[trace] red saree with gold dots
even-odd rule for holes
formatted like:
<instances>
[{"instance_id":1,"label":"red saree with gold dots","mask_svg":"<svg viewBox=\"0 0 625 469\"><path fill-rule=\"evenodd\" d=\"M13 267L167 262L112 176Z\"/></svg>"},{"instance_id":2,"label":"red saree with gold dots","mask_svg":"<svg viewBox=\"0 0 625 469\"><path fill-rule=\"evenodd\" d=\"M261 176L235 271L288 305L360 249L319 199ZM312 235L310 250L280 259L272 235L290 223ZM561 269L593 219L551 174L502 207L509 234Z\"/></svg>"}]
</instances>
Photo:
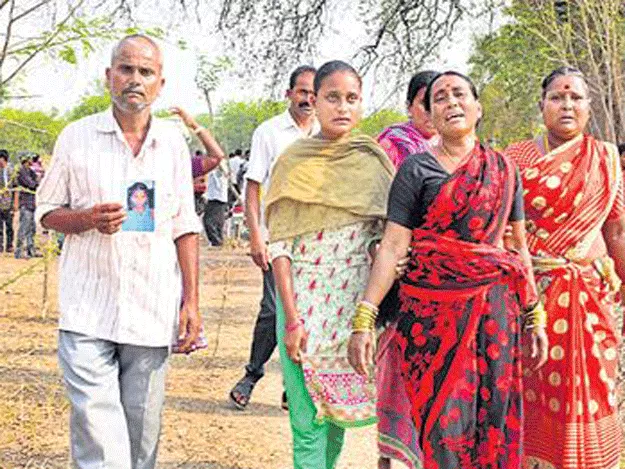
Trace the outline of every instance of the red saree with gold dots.
<instances>
[{"instance_id":1,"label":"red saree with gold dots","mask_svg":"<svg viewBox=\"0 0 625 469\"><path fill-rule=\"evenodd\" d=\"M505 153L518 163L523 180L528 245L533 260L537 285L548 314L549 361L537 372L524 368L524 469L618 469L621 447L621 430L618 418L616 388L618 361L617 353L620 337L614 325L614 315L619 281L614 271L612 260L607 257L601 231L606 220L617 219L625 213L622 176L616 149L587 135L583 135L544 155L533 140L509 146Z\"/></svg>"}]
</instances>

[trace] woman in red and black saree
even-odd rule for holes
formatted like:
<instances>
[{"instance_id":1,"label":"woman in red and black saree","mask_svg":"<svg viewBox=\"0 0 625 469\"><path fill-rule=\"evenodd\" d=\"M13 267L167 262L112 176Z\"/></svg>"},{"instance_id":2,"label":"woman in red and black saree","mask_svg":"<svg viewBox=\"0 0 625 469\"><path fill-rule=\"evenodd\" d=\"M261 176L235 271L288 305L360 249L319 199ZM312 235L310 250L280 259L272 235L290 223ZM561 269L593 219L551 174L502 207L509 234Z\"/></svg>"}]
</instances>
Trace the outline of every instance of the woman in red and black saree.
<instances>
[{"instance_id":1,"label":"woman in red and black saree","mask_svg":"<svg viewBox=\"0 0 625 469\"><path fill-rule=\"evenodd\" d=\"M400 368L411 406L411 414L417 430L425 469L476 468L516 469L520 467L522 422L520 348L523 310L532 310L538 301L524 234L522 187L514 164L502 155L482 146L476 138L475 128L482 113L475 88L468 78L455 72L446 72L433 79L427 89L424 103L442 140L429 151L407 158L395 177L389 198L388 222L372 270L364 297L357 307L349 347L350 362L359 373L368 375L373 353L373 339L369 329L377 306L393 283L395 265L410 247L411 260L400 286L400 316L395 331ZM544 330L539 327L532 330L531 341L537 367L546 359L547 346ZM513 239L517 253L503 249L503 237L507 223L513 226Z\"/></svg>"},{"instance_id":2,"label":"woman in red and black saree","mask_svg":"<svg viewBox=\"0 0 625 469\"><path fill-rule=\"evenodd\" d=\"M625 211L622 175L617 151L614 145L599 141L584 132L589 119L590 106L588 85L579 70L562 67L544 79L540 104L547 133L537 139L511 145L505 153L519 164L524 185L528 248L532 256L537 285L548 315L549 360L539 372L524 370L525 450L524 467L532 469L618 469L621 438L615 390L618 367L617 351L621 333L614 327L614 315L620 282L625 276Z\"/></svg>"}]
</instances>

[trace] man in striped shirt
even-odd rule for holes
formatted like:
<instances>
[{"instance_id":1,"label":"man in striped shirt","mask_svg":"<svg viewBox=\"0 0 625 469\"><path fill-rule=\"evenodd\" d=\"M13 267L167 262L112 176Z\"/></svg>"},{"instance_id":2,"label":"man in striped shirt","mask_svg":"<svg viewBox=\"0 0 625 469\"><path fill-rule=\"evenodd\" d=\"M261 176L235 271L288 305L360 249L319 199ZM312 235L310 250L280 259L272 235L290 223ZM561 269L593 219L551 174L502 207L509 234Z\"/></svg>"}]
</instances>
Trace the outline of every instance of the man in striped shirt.
<instances>
[{"instance_id":1,"label":"man in striped shirt","mask_svg":"<svg viewBox=\"0 0 625 469\"><path fill-rule=\"evenodd\" d=\"M67 234L60 260L60 306L59 359L71 404L70 434L74 466L83 469L151 469L155 466L165 383L166 365L173 342L183 352L191 351L196 345L201 326L198 304L198 234L201 227L194 210L190 157L185 140L173 124L151 117L151 106L163 86L161 50L152 39L138 34L122 39L114 48L110 66L106 71L106 82L113 102L112 109L83 119L67 126L58 138L50 167L37 193L37 217L44 227ZM152 232L120 231L127 216L123 203L127 195L128 181L150 181L154 228Z\"/></svg>"}]
</instances>

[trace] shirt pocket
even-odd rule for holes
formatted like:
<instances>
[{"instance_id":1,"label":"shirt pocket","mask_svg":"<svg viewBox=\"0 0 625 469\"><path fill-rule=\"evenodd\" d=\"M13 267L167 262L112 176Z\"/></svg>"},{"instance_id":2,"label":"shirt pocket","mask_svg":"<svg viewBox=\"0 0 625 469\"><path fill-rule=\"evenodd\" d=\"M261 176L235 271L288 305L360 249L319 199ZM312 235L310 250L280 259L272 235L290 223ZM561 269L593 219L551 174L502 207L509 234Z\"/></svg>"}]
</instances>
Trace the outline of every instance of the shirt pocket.
<instances>
[{"instance_id":1,"label":"shirt pocket","mask_svg":"<svg viewBox=\"0 0 625 469\"><path fill-rule=\"evenodd\" d=\"M113 152L103 151L98 152L97 156L90 155L83 147L69 153L68 171L69 177L70 207L74 209L89 208L96 204L109 203L118 203L125 205L125 182L118 155Z\"/></svg>"}]
</instances>

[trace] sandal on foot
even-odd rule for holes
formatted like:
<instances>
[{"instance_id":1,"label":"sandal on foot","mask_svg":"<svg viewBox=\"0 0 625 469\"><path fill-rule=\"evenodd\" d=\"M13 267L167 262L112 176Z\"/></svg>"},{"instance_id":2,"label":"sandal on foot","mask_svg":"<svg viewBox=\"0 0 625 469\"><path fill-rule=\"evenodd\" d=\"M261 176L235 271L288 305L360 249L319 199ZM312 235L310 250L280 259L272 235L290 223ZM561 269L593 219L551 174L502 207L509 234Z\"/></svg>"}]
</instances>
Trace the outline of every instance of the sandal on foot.
<instances>
[{"instance_id":1,"label":"sandal on foot","mask_svg":"<svg viewBox=\"0 0 625 469\"><path fill-rule=\"evenodd\" d=\"M256 382L252 377L246 376L237 383L231 391L229 395L231 401L234 406L237 410L244 410L248 404L253 390Z\"/></svg>"}]
</instances>

